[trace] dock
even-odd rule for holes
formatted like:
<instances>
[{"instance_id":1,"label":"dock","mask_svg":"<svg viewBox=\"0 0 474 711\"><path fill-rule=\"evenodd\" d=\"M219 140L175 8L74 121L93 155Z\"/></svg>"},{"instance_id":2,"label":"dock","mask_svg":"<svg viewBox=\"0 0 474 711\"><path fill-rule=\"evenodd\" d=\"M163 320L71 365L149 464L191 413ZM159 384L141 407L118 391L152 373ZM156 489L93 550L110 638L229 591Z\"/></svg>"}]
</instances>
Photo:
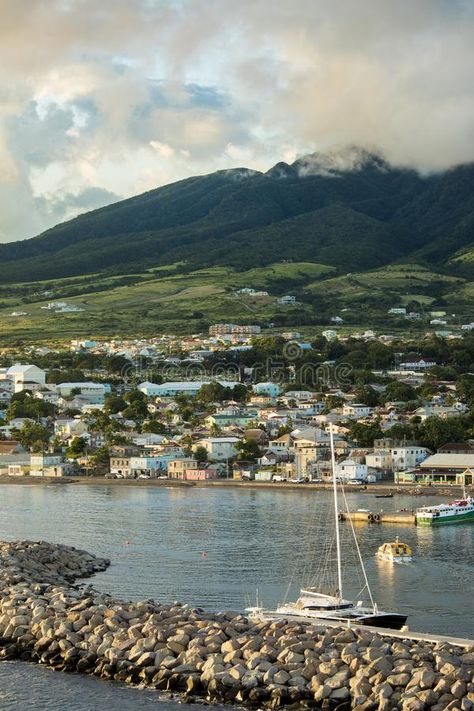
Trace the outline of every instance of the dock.
<instances>
[{"instance_id":1,"label":"dock","mask_svg":"<svg viewBox=\"0 0 474 711\"><path fill-rule=\"evenodd\" d=\"M384 524L409 525L416 525L416 517L414 511L373 511L360 510L353 512L339 512L339 521L351 521L354 523Z\"/></svg>"}]
</instances>

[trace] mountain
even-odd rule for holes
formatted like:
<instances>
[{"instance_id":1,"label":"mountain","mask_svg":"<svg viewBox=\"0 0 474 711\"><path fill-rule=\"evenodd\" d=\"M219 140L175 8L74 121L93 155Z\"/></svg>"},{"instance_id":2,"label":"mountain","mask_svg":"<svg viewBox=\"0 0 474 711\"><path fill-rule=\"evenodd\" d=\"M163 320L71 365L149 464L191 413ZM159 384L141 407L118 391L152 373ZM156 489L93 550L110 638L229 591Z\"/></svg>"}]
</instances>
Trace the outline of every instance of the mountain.
<instances>
[{"instance_id":1,"label":"mountain","mask_svg":"<svg viewBox=\"0 0 474 711\"><path fill-rule=\"evenodd\" d=\"M90 273L125 273L153 266L184 262L187 269L220 264L242 269L270 264L278 259L321 262L341 270L374 268L401 259L412 258L439 267L458 269L454 255L472 245L474 229L474 164L464 165L433 176L423 176L412 170L390 166L381 156L354 147L345 150L306 156L291 164L279 163L266 173L240 168L187 179L82 215L48 230L34 238L0 246L0 276L5 283L75 276Z\"/></svg>"}]
</instances>

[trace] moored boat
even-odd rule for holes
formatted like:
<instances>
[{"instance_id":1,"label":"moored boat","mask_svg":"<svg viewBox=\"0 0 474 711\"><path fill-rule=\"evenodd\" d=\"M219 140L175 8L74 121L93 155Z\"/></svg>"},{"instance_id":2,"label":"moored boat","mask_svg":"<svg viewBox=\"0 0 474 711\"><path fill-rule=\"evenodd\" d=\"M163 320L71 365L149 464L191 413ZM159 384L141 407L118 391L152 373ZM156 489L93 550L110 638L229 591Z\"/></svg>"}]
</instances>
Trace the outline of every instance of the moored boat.
<instances>
[{"instance_id":1,"label":"moored boat","mask_svg":"<svg viewBox=\"0 0 474 711\"><path fill-rule=\"evenodd\" d=\"M400 629L404 626L408 615L380 610L373 598L353 524L349 521L364 583L361 593L366 592L368 597L367 603L361 601L353 602L343 596L342 556L339 525L341 516L338 507L338 483L336 473L336 465L332 427L330 427L330 437L332 468L334 517L336 550L336 581L329 594L316 586L310 585L302 587L298 598L295 602L285 602L277 606L275 610L266 610L258 605L252 608L247 608L247 612L253 617L259 619L297 619L314 622L334 622L342 624L351 624L393 629ZM344 488L342 492L345 500Z\"/></svg>"},{"instance_id":2,"label":"moored boat","mask_svg":"<svg viewBox=\"0 0 474 711\"><path fill-rule=\"evenodd\" d=\"M474 521L474 498L465 496L464 498L456 500L446 504L422 507L416 510L416 521L417 525L434 526L455 523L461 523L470 521Z\"/></svg>"},{"instance_id":3,"label":"moored boat","mask_svg":"<svg viewBox=\"0 0 474 711\"><path fill-rule=\"evenodd\" d=\"M406 544L399 541L398 536L395 541L383 544L377 549L376 557L380 560L395 563L407 563L413 560L411 548Z\"/></svg>"}]
</instances>

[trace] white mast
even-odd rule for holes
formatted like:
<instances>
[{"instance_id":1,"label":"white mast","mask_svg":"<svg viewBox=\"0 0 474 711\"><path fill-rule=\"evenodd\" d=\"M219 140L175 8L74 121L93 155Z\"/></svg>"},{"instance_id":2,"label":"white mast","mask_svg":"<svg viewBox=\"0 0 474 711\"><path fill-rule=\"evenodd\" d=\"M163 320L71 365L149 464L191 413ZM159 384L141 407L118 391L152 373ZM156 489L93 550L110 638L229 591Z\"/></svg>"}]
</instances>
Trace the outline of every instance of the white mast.
<instances>
[{"instance_id":1,"label":"white mast","mask_svg":"<svg viewBox=\"0 0 474 711\"><path fill-rule=\"evenodd\" d=\"M338 498L337 491L336 465L332 423L330 423L329 427L331 454L332 472L333 484L334 506L336 533L337 564L338 588L338 594L341 600L343 596L342 589L342 578L341 555L340 535L339 526Z\"/></svg>"}]
</instances>

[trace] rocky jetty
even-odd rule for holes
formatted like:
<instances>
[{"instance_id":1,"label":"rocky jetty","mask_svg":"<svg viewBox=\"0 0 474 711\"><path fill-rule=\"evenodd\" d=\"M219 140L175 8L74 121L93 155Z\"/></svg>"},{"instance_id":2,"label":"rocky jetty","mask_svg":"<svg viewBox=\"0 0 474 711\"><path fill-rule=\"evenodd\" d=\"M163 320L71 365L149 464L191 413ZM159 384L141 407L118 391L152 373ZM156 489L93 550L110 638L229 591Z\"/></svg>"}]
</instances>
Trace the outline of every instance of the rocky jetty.
<instances>
[{"instance_id":1,"label":"rocky jetty","mask_svg":"<svg viewBox=\"0 0 474 711\"><path fill-rule=\"evenodd\" d=\"M46 664L59 670L80 672L180 694L184 700L204 699L210 702L224 702L275 709L284 706L324 709L368 709L416 711L424 709L471 711L474 707L474 649L394 638L360 629L334 628L322 630L311 625L280 620L256 622L235 613L210 613L178 604L159 604L153 601L123 602L92 588L77 585L77 579L107 568L109 561L70 547L42 542L0 543L0 659L18 658Z\"/></svg>"}]
</instances>

